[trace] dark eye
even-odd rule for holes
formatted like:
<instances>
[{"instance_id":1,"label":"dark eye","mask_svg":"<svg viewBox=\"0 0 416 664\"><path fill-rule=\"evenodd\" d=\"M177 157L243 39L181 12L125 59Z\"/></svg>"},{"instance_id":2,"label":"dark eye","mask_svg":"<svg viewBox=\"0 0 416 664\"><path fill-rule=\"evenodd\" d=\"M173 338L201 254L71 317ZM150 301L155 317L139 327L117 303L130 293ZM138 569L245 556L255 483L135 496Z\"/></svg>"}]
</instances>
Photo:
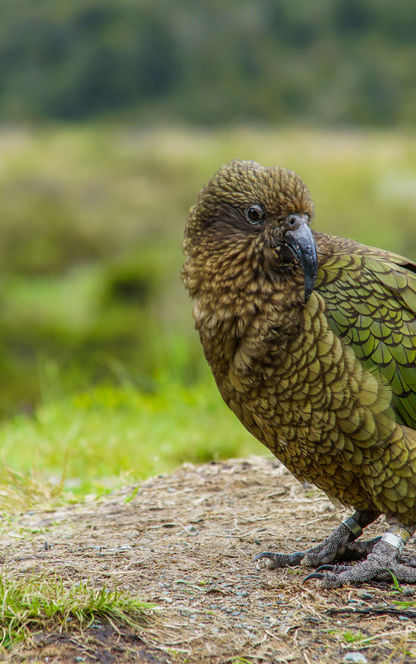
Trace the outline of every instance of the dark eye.
<instances>
[{"instance_id":1,"label":"dark eye","mask_svg":"<svg viewBox=\"0 0 416 664\"><path fill-rule=\"evenodd\" d=\"M246 218L250 223L255 224L259 224L265 217L265 212L263 208L260 204L256 204L249 206L246 210L245 215L246 213Z\"/></svg>"}]
</instances>

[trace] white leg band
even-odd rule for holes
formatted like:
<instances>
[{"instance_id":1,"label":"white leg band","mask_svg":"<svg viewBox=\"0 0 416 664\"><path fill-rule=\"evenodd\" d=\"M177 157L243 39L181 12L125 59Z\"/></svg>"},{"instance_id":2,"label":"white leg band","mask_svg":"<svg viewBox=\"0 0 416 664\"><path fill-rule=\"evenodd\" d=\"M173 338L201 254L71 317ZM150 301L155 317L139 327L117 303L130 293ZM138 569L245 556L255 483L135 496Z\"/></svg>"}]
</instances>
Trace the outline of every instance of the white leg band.
<instances>
[{"instance_id":1,"label":"white leg band","mask_svg":"<svg viewBox=\"0 0 416 664\"><path fill-rule=\"evenodd\" d=\"M393 526L382 536L381 540L389 544L394 547L400 552L403 548L410 537L410 533L405 529L398 526Z\"/></svg>"}]
</instances>

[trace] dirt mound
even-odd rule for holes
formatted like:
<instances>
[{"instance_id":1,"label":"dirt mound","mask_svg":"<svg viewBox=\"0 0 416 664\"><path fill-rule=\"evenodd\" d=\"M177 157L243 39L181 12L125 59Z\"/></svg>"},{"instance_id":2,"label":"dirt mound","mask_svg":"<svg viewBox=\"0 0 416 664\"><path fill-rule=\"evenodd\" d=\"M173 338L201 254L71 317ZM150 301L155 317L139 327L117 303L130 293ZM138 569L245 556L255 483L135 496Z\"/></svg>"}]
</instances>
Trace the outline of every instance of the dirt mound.
<instances>
[{"instance_id":1,"label":"dirt mound","mask_svg":"<svg viewBox=\"0 0 416 664\"><path fill-rule=\"evenodd\" d=\"M369 661L409 662L416 642L413 621L406 616L403 600L413 602L391 586L383 585L327 591L315 588L313 580L302 586L305 568L276 571L256 568L252 558L262 550L298 551L325 537L345 513L334 508L325 496L313 488L300 486L275 459L263 457L197 466L184 465L168 476L159 476L96 501L67 506L54 511L26 513L2 539L4 569L12 575L57 574L68 584L88 579L97 587L118 587L159 606L161 610L139 634L98 623L84 632L44 633L36 635L31 644L18 645L5 659L15 662L102 662L106 664L130 662L236 663L249 662L341 662L348 652L360 650ZM403 608L402 615L374 615L374 610L392 607ZM381 522L368 529L370 536L383 532Z\"/></svg>"}]
</instances>

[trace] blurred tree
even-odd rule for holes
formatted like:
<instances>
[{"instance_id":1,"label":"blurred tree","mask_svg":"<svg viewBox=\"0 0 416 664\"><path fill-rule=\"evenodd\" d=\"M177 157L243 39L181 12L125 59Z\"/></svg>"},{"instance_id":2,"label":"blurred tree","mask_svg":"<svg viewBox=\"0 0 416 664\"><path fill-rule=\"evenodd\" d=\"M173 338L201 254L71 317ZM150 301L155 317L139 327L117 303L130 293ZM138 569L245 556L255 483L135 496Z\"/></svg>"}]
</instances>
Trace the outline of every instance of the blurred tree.
<instances>
[{"instance_id":1,"label":"blurred tree","mask_svg":"<svg viewBox=\"0 0 416 664\"><path fill-rule=\"evenodd\" d=\"M178 0L174 3L163 0L58 0L30 0L18 1L6 0L1 6L0 37L0 118L10 120L49 118L72 120L119 113L143 120L157 119L204 124L216 124L239 121L273 122L298 120L316 123L392 124L416 122L416 99L414 65L416 58L416 4L403 0L305 0L237 0L222 3L218 0Z\"/></svg>"}]
</instances>

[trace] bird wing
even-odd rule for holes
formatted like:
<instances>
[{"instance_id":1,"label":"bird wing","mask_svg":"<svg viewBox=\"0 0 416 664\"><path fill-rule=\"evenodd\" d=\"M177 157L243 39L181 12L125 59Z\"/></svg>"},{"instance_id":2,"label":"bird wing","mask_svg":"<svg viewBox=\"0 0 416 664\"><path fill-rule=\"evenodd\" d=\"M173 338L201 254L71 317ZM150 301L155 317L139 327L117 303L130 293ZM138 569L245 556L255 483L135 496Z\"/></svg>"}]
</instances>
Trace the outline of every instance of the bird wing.
<instances>
[{"instance_id":1,"label":"bird wing","mask_svg":"<svg viewBox=\"0 0 416 664\"><path fill-rule=\"evenodd\" d=\"M334 242L334 250L329 257L324 258L319 268L315 290L320 293L326 304L326 312L331 329L349 344L366 367L377 371L392 388L392 405L397 421L416 430L416 263L394 254L348 241Z\"/></svg>"}]
</instances>

